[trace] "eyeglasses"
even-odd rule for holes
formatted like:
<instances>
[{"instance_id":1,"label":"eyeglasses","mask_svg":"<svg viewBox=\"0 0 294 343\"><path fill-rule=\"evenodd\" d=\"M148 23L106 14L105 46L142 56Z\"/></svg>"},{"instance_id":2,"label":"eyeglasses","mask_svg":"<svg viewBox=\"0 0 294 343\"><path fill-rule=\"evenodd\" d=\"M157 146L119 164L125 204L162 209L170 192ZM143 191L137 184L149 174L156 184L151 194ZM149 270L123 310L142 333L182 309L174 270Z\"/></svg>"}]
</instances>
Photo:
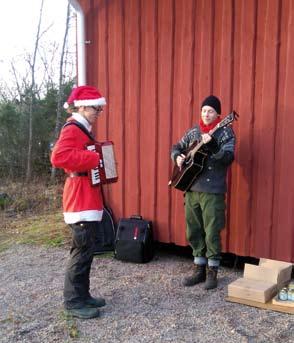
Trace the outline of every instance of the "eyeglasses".
<instances>
[{"instance_id":1,"label":"eyeglasses","mask_svg":"<svg viewBox=\"0 0 294 343\"><path fill-rule=\"evenodd\" d=\"M102 112L103 111L103 107L101 106L89 106L97 112Z\"/></svg>"}]
</instances>

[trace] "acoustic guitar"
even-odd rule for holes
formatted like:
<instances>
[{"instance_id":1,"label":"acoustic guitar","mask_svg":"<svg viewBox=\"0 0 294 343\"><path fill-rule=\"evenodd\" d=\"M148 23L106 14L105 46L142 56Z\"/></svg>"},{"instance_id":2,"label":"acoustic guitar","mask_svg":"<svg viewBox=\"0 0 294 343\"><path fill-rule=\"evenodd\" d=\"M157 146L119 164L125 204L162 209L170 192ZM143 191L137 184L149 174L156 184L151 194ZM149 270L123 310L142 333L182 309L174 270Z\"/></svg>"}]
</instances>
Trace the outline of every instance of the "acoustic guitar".
<instances>
[{"instance_id":1,"label":"acoustic guitar","mask_svg":"<svg viewBox=\"0 0 294 343\"><path fill-rule=\"evenodd\" d=\"M202 140L200 142L196 141L183 153L186 157L181 167L178 167L177 164L174 165L172 175L168 185L182 191L188 191L192 185L203 170L204 164L208 154L205 150L201 149L204 144ZM225 127L231 124L235 120L240 116L234 111L229 114L208 133L211 135L221 128Z\"/></svg>"}]
</instances>

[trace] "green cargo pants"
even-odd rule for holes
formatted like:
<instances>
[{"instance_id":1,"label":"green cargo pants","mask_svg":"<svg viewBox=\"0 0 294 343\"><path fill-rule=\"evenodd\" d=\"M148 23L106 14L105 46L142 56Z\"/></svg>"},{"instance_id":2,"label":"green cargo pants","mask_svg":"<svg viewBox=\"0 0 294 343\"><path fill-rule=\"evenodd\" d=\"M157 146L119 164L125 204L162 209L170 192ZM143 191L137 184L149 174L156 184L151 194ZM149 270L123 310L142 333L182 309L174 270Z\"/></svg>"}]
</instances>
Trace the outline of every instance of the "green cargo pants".
<instances>
[{"instance_id":1,"label":"green cargo pants","mask_svg":"<svg viewBox=\"0 0 294 343\"><path fill-rule=\"evenodd\" d=\"M216 194L196 192L190 191L192 192L186 192L185 197L185 214L187 227L186 228L186 237L192 248L194 257L205 257L208 259L219 260L221 251L221 242L220 233L225 225L225 194Z\"/></svg>"}]
</instances>

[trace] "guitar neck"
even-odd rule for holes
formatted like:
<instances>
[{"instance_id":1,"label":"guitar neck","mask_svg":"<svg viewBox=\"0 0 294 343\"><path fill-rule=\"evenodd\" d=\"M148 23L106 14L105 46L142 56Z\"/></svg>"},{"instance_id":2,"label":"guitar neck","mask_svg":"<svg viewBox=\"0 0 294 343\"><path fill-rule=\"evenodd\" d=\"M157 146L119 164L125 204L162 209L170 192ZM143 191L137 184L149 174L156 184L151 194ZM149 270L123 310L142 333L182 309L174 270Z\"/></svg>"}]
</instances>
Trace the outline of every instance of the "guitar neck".
<instances>
[{"instance_id":1,"label":"guitar neck","mask_svg":"<svg viewBox=\"0 0 294 343\"><path fill-rule=\"evenodd\" d=\"M215 132L220 128L225 127L229 125L232 125L230 124L240 116L234 111L233 111L228 115L211 130L209 131L209 135L213 135L214 131ZM192 158L194 155L202 146L204 144L202 140L197 144L197 145L188 152L187 157L188 157L192 155Z\"/></svg>"},{"instance_id":2,"label":"guitar neck","mask_svg":"<svg viewBox=\"0 0 294 343\"><path fill-rule=\"evenodd\" d=\"M194 156L194 155L202 146L204 144L203 141L200 141L192 150L191 149L187 155L187 157L191 155Z\"/></svg>"},{"instance_id":3,"label":"guitar neck","mask_svg":"<svg viewBox=\"0 0 294 343\"><path fill-rule=\"evenodd\" d=\"M191 155L193 156L204 144L202 140L190 151L189 150L189 154L187 155ZM217 124L213 129L209 131L210 136L211 135L216 131L219 129L219 124Z\"/></svg>"}]
</instances>

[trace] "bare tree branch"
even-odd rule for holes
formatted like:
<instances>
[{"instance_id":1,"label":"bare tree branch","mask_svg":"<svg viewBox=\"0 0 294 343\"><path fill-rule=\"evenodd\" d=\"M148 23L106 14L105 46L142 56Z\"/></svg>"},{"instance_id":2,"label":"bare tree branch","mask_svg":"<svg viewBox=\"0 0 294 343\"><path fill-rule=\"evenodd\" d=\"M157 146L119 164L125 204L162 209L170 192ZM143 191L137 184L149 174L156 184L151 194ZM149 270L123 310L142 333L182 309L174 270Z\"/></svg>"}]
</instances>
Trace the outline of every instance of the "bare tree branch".
<instances>
[{"instance_id":1,"label":"bare tree branch","mask_svg":"<svg viewBox=\"0 0 294 343\"><path fill-rule=\"evenodd\" d=\"M57 103L56 120L54 134L54 143L57 141L61 127L62 127L61 118L62 101L64 93L64 63L66 66L66 62L64 59L66 48L67 39L68 35L70 19L70 5L68 1L66 20L65 31L64 35L63 42L60 59L59 70L59 83L58 92ZM54 179L56 171L54 167L53 167L51 171L51 179Z\"/></svg>"},{"instance_id":2,"label":"bare tree branch","mask_svg":"<svg viewBox=\"0 0 294 343\"><path fill-rule=\"evenodd\" d=\"M33 58L30 64L31 68L31 82L30 93L29 115L29 138L28 145L27 162L26 179L27 183L30 180L31 176L32 150L33 132L32 121L33 123L33 108L35 95L34 90L35 92L35 69L37 53L39 45L40 38L40 34L42 18L43 10L44 0L41 1L41 2L39 18L36 37L34 50L33 54Z\"/></svg>"}]
</instances>

